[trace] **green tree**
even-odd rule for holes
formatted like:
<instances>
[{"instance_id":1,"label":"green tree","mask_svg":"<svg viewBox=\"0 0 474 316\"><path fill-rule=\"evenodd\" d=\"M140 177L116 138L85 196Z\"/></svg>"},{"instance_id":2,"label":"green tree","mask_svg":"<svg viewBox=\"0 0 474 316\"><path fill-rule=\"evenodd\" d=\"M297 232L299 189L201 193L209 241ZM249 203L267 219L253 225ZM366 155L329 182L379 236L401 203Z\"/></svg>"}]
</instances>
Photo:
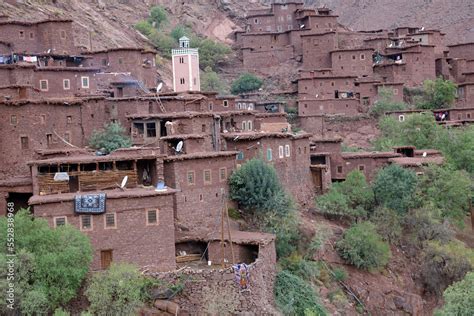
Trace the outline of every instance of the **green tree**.
<instances>
[{"instance_id":1,"label":"green tree","mask_svg":"<svg viewBox=\"0 0 474 316\"><path fill-rule=\"evenodd\" d=\"M127 148L132 146L132 140L125 133L124 128L118 123L111 123L106 125L105 129L101 131L94 131L91 136L89 140L89 146L92 148L103 151L106 153L109 153L120 148Z\"/></svg>"},{"instance_id":2,"label":"green tree","mask_svg":"<svg viewBox=\"0 0 474 316\"><path fill-rule=\"evenodd\" d=\"M450 219L460 227L463 227L465 217L469 210L469 200L471 196L471 181L467 174L464 172L454 170L448 166L444 167L434 166L424 168L424 174L419 183L419 194L424 201L429 207L433 207L441 211L441 217Z\"/></svg>"},{"instance_id":3,"label":"green tree","mask_svg":"<svg viewBox=\"0 0 474 316\"><path fill-rule=\"evenodd\" d=\"M144 290L147 283L145 277L141 275L137 268L131 265L125 264L113 264L108 270L95 273L93 276L89 286L86 291L86 295L90 303L89 311L95 315L135 315L136 309L144 304L145 297Z\"/></svg>"},{"instance_id":4,"label":"green tree","mask_svg":"<svg viewBox=\"0 0 474 316\"><path fill-rule=\"evenodd\" d=\"M199 49L199 59L200 67L204 69L208 67L215 69L221 63L225 61L227 56L232 50L226 45L215 41L208 38L203 39L197 36L192 36L190 46Z\"/></svg>"},{"instance_id":5,"label":"green tree","mask_svg":"<svg viewBox=\"0 0 474 316\"><path fill-rule=\"evenodd\" d=\"M250 73L243 73L234 81L233 82L231 86L231 92L236 95L242 93L251 92L257 90L262 86L263 82L263 80L262 80L256 76Z\"/></svg>"},{"instance_id":6,"label":"green tree","mask_svg":"<svg viewBox=\"0 0 474 316\"><path fill-rule=\"evenodd\" d=\"M292 274L290 271L284 270L277 274L274 289L275 300L278 307L284 315L306 315L309 313L320 316L328 314L321 304L313 288L301 278Z\"/></svg>"},{"instance_id":7,"label":"green tree","mask_svg":"<svg viewBox=\"0 0 474 316\"><path fill-rule=\"evenodd\" d=\"M351 219L365 218L368 212L373 208L374 200L374 195L372 189L368 184L363 173L357 170L354 170L348 174L345 181L341 183L333 183L328 193L325 194L317 198L317 203L322 213L342 217L347 217Z\"/></svg>"},{"instance_id":8,"label":"green tree","mask_svg":"<svg viewBox=\"0 0 474 316\"><path fill-rule=\"evenodd\" d=\"M336 243L336 247L340 256L348 262L354 265L358 268L369 270L375 270L384 267L388 262L391 256L390 248L387 243L382 240L381 236L377 233L374 225L369 222L362 222L354 225L344 232L343 238Z\"/></svg>"},{"instance_id":9,"label":"green tree","mask_svg":"<svg viewBox=\"0 0 474 316\"><path fill-rule=\"evenodd\" d=\"M176 47L176 43L174 39L170 36L162 32L155 30L153 30L148 37L149 37L150 40L161 54L164 57L170 59L171 57L171 50Z\"/></svg>"},{"instance_id":10,"label":"green tree","mask_svg":"<svg viewBox=\"0 0 474 316\"><path fill-rule=\"evenodd\" d=\"M470 272L466 274L464 279L451 285L444 291L443 296L445 304L440 310L435 313L436 316L469 316L474 315L474 272Z\"/></svg>"},{"instance_id":11,"label":"green tree","mask_svg":"<svg viewBox=\"0 0 474 316\"><path fill-rule=\"evenodd\" d=\"M451 106L455 99L456 95L457 86L451 81L442 79L441 76L435 80L428 80L424 81L424 96L423 101L417 104L417 107L424 109L436 109L447 108Z\"/></svg>"},{"instance_id":12,"label":"green tree","mask_svg":"<svg viewBox=\"0 0 474 316\"><path fill-rule=\"evenodd\" d=\"M142 20L135 24L135 29L136 29L141 33L147 37L151 35L154 30L153 27L148 21Z\"/></svg>"},{"instance_id":13,"label":"green tree","mask_svg":"<svg viewBox=\"0 0 474 316\"><path fill-rule=\"evenodd\" d=\"M190 36L194 33L192 31L189 27L182 25L178 25L170 32L170 36L174 38L177 43L181 37L186 36Z\"/></svg>"},{"instance_id":14,"label":"green tree","mask_svg":"<svg viewBox=\"0 0 474 316\"><path fill-rule=\"evenodd\" d=\"M417 185L417 181L416 174L412 171L401 167L397 165L391 165L384 168L379 171L373 183L373 188L375 195L376 202L380 205L395 210L400 214L406 213L410 207L414 206L415 202L415 192Z\"/></svg>"},{"instance_id":15,"label":"green tree","mask_svg":"<svg viewBox=\"0 0 474 316\"><path fill-rule=\"evenodd\" d=\"M20 210L15 216L15 246L17 253L15 260L15 267L17 271L15 282L15 294L22 313L27 315L51 312L61 305L67 304L71 299L75 297L88 271L92 258L92 249L88 237L76 229L68 225L54 229L50 228L46 220L36 218L34 220L27 210ZM4 246L0 254L0 287L3 293L6 289L6 269L7 259ZM7 218L3 217L0 221L0 231L6 231L7 225ZM0 239L1 244L6 244L6 234L1 234ZM6 305L0 305L3 310Z\"/></svg>"},{"instance_id":16,"label":"green tree","mask_svg":"<svg viewBox=\"0 0 474 316\"><path fill-rule=\"evenodd\" d=\"M393 90L385 88L380 89L378 95L378 99L370 110L369 113L372 115L377 117L384 114L386 112L399 110L403 110L407 108L406 103L394 101Z\"/></svg>"},{"instance_id":17,"label":"green tree","mask_svg":"<svg viewBox=\"0 0 474 316\"><path fill-rule=\"evenodd\" d=\"M277 236L276 243L277 254L280 257L286 256L295 251L299 239L298 218L293 201L283 189L273 166L266 163L263 160L254 158L244 164L238 170L234 171L229 180L230 190L230 197L234 200L246 211L247 215L253 216L255 220L262 230L273 233Z\"/></svg>"},{"instance_id":18,"label":"green tree","mask_svg":"<svg viewBox=\"0 0 474 316\"><path fill-rule=\"evenodd\" d=\"M150 11L150 15L148 19L148 22L158 29L162 26L163 23L167 22L167 13L165 9L161 6L153 6Z\"/></svg>"},{"instance_id":19,"label":"green tree","mask_svg":"<svg viewBox=\"0 0 474 316\"><path fill-rule=\"evenodd\" d=\"M224 81L220 77L212 68L208 66L205 69L201 76L201 90L204 91L213 92L217 92L220 94L225 94L227 88Z\"/></svg>"},{"instance_id":20,"label":"green tree","mask_svg":"<svg viewBox=\"0 0 474 316\"><path fill-rule=\"evenodd\" d=\"M382 237L386 241L392 244L396 244L400 242L403 233L401 218L397 212L391 209L383 207L378 207L374 212L370 218L370 221L375 224L377 231Z\"/></svg>"},{"instance_id":21,"label":"green tree","mask_svg":"<svg viewBox=\"0 0 474 316\"><path fill-rule=\"evenodd\" d=\"M434 148L440 149L447 160L450 163L457 169L461 169L465 170L471 174L471 176L474 175L474 125L470 125L466 127L452 128L445 130L445 133L436 138L436 144Z\"/></svg>"}]
</instances>

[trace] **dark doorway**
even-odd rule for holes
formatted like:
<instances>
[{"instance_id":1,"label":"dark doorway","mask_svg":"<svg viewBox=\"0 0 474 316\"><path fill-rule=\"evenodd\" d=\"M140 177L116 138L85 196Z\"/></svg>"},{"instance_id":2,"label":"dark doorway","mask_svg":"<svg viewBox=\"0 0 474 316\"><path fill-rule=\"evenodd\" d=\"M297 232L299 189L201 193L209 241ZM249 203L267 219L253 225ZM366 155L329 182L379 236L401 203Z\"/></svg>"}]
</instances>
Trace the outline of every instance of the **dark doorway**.
<instances>
[{"instance_id":1,"label":"dark doorway","mask_svg":"<svg viewBox=\"0 0 474 316\"><path fill-rule=\"evenodd\" d=\"M15 213L21 208L27 208L29 207L28 202L29 199L32 195L32 193L23 193L9 192L8 194L7 203L14 203L14 207Z\"/></svg>"}]
</instances>

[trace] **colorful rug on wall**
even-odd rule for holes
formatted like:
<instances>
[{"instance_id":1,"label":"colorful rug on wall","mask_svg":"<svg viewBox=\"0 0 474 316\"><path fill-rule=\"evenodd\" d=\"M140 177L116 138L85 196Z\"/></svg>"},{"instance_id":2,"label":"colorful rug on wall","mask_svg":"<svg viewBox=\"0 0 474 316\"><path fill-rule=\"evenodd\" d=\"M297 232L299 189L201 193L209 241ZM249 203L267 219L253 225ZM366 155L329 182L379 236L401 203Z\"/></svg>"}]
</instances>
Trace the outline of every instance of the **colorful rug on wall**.
<instances>
[{"instance_id":1,"label":"colorful rug on wall","mask_svg":"<svg viewBox=\"0 0 474 316\"><path fill-rule=\"evenodd\" d=\"M106 193L101 193L97 194L75 195L75 213L96 214L100 214L105 212L106 208Z\"/></svg>"}]
</instances>

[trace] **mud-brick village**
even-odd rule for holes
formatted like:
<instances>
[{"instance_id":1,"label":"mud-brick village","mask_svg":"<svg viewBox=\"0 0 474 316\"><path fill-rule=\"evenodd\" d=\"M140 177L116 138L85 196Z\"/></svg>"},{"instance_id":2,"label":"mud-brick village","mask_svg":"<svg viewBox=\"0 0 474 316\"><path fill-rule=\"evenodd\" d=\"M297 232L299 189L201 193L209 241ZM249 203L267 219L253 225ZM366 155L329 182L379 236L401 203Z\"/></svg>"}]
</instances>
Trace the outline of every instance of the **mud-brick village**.
<instances>
[{"instance_id":1,"label":"mud-brick village","mask_svg":"<svg viewBox=\"0 0 474 316\"><path fill-rule=\"evenodd\" d=\"M0 0L0 232L1 315L304 315L474 315L474 3L468 0L439 1L273 0L236 1L100 0Z\"/></svg>"}]
</instances>

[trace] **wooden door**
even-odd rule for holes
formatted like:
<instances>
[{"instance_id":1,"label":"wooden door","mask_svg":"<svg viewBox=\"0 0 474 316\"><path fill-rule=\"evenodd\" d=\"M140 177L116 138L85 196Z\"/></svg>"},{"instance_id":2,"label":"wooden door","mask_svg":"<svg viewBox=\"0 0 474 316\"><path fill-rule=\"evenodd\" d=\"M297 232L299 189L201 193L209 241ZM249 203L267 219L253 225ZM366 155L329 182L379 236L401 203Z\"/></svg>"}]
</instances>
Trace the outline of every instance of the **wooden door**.
<instances>
[{"instance_id":1,"label":"wooden door","mask_svg":"<svg viewBox=\"0 0 474 316\"><path fill-rule=\"evenodd\" d=\"M318 168L318 169L315 168L311 170L312 174L312 178L315 189L318 193L322 192L322 170Z\"/></svg>"},{"instance_id":2,"label":"wooden door","mask_svg":"<svg viewBox=\"0 0 474 316\"><path fill-rule=\"evenodd\" d=\"M102 269L106 269L109 268L113 260L113 257L112 250L102 250L101 253L101 267Z\"/></svg>"}]
</instances>

